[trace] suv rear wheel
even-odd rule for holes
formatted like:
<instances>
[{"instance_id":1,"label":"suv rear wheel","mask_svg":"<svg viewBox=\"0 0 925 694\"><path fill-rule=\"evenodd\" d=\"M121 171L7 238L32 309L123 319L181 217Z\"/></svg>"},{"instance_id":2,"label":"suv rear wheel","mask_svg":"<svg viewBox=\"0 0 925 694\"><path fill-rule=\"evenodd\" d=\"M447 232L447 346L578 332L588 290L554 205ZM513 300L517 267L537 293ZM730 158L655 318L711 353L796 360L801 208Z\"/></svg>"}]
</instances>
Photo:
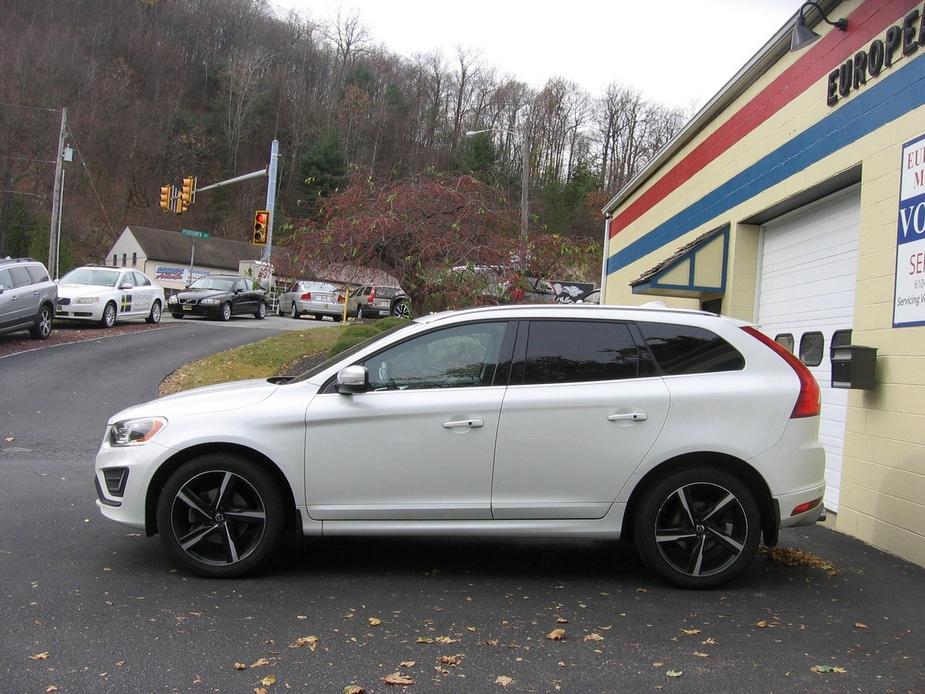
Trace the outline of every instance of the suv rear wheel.
<instances>
[{"instance_id":1,"label":"suv rear wheel","mask_svg":"<svg viewBox=\"0 0 925 694\"><path fill-rule=\"evenodd\" d=\"M47 304L43 304L40 308L35 320L35 325L29 330L30 335L33 339L42 340L50 338L53 328L53 309Z\"/></svg>"},{"instance_id":2,"label":"suv rear wheel","mask_svg":"<svg viewBox=\"0 0 925 694\"><path fill-rule=\"evenodd\" d=\"M647 491L638 509L634 522L636 547L645 564L671 583L682 588L712 588L728 582L743 572L751 562L757 550L761 531L758 505L745 485L736 477L722 470L708 467L698 467L673 473Z\"/></svg>"}]
</instances>

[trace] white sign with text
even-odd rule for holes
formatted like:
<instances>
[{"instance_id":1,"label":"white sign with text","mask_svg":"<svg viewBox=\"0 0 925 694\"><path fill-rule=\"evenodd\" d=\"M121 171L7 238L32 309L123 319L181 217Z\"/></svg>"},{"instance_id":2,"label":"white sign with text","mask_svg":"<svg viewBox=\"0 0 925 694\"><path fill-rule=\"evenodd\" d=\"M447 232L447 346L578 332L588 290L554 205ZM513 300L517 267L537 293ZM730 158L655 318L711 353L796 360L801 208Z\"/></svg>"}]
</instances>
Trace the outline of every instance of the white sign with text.
<instances>
[{"instance_id":1,"label":"white sign with text","mask_svg":"<svg viewBox=\"0 0 925 694\"><path fill-rule=\"evenodd\" d=\"M897 227L897 246L893 322L893 327L925 326L925 134L903 145L902 151L901 178Z\"/></svg>"}]
</instances>

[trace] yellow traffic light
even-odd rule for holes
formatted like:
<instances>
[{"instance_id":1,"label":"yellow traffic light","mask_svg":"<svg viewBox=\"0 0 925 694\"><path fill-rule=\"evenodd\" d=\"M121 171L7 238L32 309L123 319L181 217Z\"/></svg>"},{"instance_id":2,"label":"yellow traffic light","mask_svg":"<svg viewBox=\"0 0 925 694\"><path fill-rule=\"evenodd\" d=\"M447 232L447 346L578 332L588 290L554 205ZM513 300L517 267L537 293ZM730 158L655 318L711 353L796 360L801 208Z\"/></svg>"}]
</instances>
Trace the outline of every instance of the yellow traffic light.
<instances>
[{"instance_id":1,"label":"yellow traffic light","mask_svg":"<svg viewBox=\"0 0 925 694\"><path fill-rule=\"evenodd\" d=\"M169 185L160 186L160 208L166 211L171 211L172 207L171 202L173 186Z\"/></svg>"},{"instance_id":2,"label":"yellow traffic light","mask_svg":"<svg viewBox=\"0 0 925 694\"><path fill-rule=\"evenodd\" d=\"M196 183L197 179L194 177L187 177L182 179L182 185L180 198L185 208L186 207L195 202Z\"/></svg>"},{"instance_id":3,"label":"yellow traffic light","mask_svg":"<svg viewBox=\"0 0 925 694\"><path fill-rule=\"evenodd\" d=\"M256 210L254 217L254 221L252 241L253 245L266 245L267 241L267 232L269 217L269 210Z\"/></svg>"}]
</instances>

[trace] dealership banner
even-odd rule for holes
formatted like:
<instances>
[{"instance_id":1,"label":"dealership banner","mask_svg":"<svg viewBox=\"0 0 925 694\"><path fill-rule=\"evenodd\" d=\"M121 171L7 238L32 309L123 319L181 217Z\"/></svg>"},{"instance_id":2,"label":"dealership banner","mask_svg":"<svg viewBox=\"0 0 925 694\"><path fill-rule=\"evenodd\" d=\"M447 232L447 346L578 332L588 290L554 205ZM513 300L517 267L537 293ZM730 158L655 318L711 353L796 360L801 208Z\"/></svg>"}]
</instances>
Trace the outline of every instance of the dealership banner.
<instances>
[{"instance_id":1,"label":"dealership banner","mask_svg":"<svg viewBox=\"0 0 925 694\"><path fill-rule=\"evenodd\" d=\"M183 267L160 265L155 266L154 280L160 282L167 281L180 283L185 286L202 277L209 275L211 273L194 268L190 278L190 272L188 267Z\"/></svg>"},{"instance_id":2,"label":"dealership banner","mask_svg":"<svg viewBox=\"0 0 925 694\"><path fill-rule=\"evenodd\" d=\"M925 134L903 145L902 155L900 193L897 229L897 244L893 323L893 327L925 326Z\"/></svg>"}]
</instances>

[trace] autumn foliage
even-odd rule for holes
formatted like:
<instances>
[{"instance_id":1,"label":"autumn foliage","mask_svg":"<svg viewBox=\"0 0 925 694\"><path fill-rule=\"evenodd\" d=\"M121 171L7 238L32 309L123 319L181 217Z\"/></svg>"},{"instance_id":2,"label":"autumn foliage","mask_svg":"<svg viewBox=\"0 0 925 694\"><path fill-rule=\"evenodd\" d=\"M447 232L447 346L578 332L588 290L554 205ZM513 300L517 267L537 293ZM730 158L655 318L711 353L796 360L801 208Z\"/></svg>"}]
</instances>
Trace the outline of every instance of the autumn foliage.
<instances>
[{"instance_id":1,"label":"autumn foliage","mask_svg":"<svg viewBox=\"0 0 925 694\"><path fill-rule=\"evenodd\" d=\"M381 269L397 277L418 311L452 308L481 303L494 291L490 285L514 283L521 273L518 259L524 255L519 229L519 212L500 191L470 176L430 172L397 180L379 181L369 175L353 174L345 190L325 200L320 220L303 220L285 245L290 267L322 267L343 264ZM527 274L535 267L543 276L577 272L592 256L597 263L600 251L593 244L540 234L530 237ZM472 268L494 268L489 275L473 272Z\"/></svg>"}]
</instances>

